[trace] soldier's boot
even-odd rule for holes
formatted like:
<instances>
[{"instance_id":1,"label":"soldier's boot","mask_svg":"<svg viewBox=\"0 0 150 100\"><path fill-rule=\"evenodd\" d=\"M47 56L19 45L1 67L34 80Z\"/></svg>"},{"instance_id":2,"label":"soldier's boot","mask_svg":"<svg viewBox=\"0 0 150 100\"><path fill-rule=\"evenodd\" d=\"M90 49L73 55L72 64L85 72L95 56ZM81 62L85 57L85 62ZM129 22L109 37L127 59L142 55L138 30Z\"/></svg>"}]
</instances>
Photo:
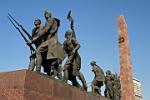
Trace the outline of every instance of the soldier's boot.
<instances>
[{"instance_id":1,"label":"soldier's boot","mask_svg":"<svg viewBox=\"0 0 150 100\"><path fill-rule=\"evenodd\" d=\"M93 83L92 86L92 91L94 94L98 94L97 87L96 89L97 85L96 87Z\"/></svg>"},{"instance_id":2,"label":"soldier's boot","mask_svg":"<svg viewBox=\"0 0 150 100\"><path fill-rule=\"evenodd\" d=\"M101 95L101 88L97 90L99 95Z\"/></svg>"},{"instance_id":3,"label":"soldier's boot","mask_svg":"<svg viewBox=\"0 0 150 100\"><path fill-rule=\"evenodd\" d=\"M95 89L95 93L99 95L101 95L100 89Z\"/></svg>"},{"instance_id":4,"label":"soldier's boot","mask_svg":"<svg viewBox=\"0 0 150 100\"><path fill-rule=\"evenodd\" d=\"M83 85L84 90L87 91L87 84L85 80L84 76L80 71L78 77L80 79Z\"/></svg>"},{"instance_id":5,"label":"soldier's boot","mask_svg":"<svg viewBox=\"0 0 150 100\"><path fill-rule=\"evenodd\" d=\"M49 64L48 66L50 66L50 74L49 77L50 75L53 79L55 76L55 70L53 65Z\"/></svg>"},{"instance_id":6,"label":"soldier's boot","mask_svg":"<svg viewBox=\"0 0 150 100\"><path fill-rule=\"evenodd\" d=\"M82 89L81 85L79 84L76 78L76 76L72 76L72 79L70 81L72 82L73 86L75 86L81 89Z\"/></svg>"},{"instance_id":7,"label":"soldier's boot","mask_svg":"<svg viewBox=\"0 0 150 100\"><path fill-rule=\"evenodd\" d=\"M99 87L93 84L92 87L92 91L93 93L101 95L101 91Z\"/></svg>"},{"instance_id":8,"label":"soldier's boot","mask_svg":"<svg viewBox=\"0 0 150 100\"><path fill-rule=\"evenodd\" d=\"M50 71L50 75L53 79L55 76L55 71L53 70Z\"/></svg>"},{"instance_id":9,"label":"soldier's boot","mask_svg":"<svg viewBox=\"0 0 150 100\"><path fill-rule=\"evenodd\" d=\"M57 71L57 75L58 79L62 80L62 68L60 64Z\"/></svg>"},{"instance_id":10,"label":"soldier's boot","mask_svg":"<svg viewBox=\"0 0 150 100\"><path fill-rule=\"evenodd\" d=\"M92 93L95 93L95 89L93 83L92 86Z\"/></svg>"},{"instance_id":11,"label":"soldier's boot","mask_svg":"<svg viewBox=\"0 0 150 100\"><path fill-rule=\"evenodd\" d=\"M41 72L41 66L37 66L36 68L36 72L39 73Z\"/></svg>"},{"instance_id":12,"label":"soldier's boot","mask_svg":"<svg viewBox=\"0 0 150 100\"><path fill-rule=\"evenodd\" d=\"M30 71L34 71L35 66L29 66L28 70Z\"/></svg>"},{"instance_id":13,"label":"soldier's boot","mask_svg":"<svg viewBox=\"0 0 150 100\"><path fill-rule=\"evenodd\" d=\"M62 80L62 73L57 73L57 75L58 79Z\"/></svg>"}]
</instances>

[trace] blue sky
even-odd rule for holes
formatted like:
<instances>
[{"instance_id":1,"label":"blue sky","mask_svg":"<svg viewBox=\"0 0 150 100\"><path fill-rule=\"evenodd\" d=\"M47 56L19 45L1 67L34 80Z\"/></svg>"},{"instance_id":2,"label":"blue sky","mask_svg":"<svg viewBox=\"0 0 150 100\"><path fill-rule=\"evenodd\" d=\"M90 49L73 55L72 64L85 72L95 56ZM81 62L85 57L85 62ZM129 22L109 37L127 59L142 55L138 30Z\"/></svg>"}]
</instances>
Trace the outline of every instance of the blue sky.
<instances>
[{"instance_id":1,"label":"blue sky","mask_svg":"<svg viewBox=\"0 0 150 100\"><path fill-rule=\"evenodd\" d=\"M93 73L91 72L90 61L92 60L96 60L98 65L100 65L105 71L109 69L113 72L119 72L119 55L118 42L117 19L118 15L124 15L128 26L129 39L131 52L131 59L133 70L134 76L142 82L142 88L143 100L149 100L149 88L150 81L148 76L150 69L150 44L149 46L150 40L150 15L149 11L150 7L150 0L81 0L48 0L12 0L14 1L6 0L1 0L0 5L0 72L22 69L26 69L28 65L30 52L24 41L19 34L13 27L9 22L6 16L10 13L17 18L16 19L30 32L34 26L33 22L35 18L40 18L42 21L42 25L44 25L45 21L43 14L46 9L50 10L54 17L61 19L61 25L59 29L58 34L60 40L62 43L65 39L64 37L65 31L69 29L69 23L66 17L69 10L72 10L72 14L74 18L75 22L75 28L77 39L81 45L79 52L82 58L82 68L81 70L84 74L87 82L91 82L93 79Z\"/></svg>"}]
</instances>

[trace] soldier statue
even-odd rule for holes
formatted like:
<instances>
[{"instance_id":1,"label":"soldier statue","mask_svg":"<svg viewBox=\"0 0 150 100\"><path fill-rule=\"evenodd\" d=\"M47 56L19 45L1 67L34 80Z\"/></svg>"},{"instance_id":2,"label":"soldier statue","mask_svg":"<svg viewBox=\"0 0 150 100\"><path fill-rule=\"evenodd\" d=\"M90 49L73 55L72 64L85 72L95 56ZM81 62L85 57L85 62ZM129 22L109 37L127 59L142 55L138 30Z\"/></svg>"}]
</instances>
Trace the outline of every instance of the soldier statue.
<instances>
[{"instance_id":1,"label":"soldier statue","mask_svg":"<svg viewBox=\"0 0 150 100\"><path fill-rule=\"evenodd\" d=\"M35 28L33 28L32 33L31 39L32 38L33 38L37 36L39 31L40 30L44 27L41 26L41 20L37 18L36 18L34 22ZM33 71L35 67L36 57L35 51L33 54L33 51L30 57L30 61L29 65L28 70ZM35 42L34 40L34 43L37 49L39 47L43 40L41 37L39 40L38 38ZM28 42L27 45L32 44Z\"/></svg>"},{"instance_id":2,"label":"soldier statue","mask_svg":"<svg viewBox=\"0 0 150 100\"><path fill-rule=\"evenodd\" d=\"M52 18L52 16L50 12L46 10L44 14L46 20L46 24L44 25L43 29L42 29L39 31L37 36L32 39L32 42L36 41L38 39L43 38L44 40L41 44L36 50L36 58L37 56L36 65L36 70L39 74L40 72L42 63L44 63L48 63L48 66L46 67L44 67L44 71L49 75L51 75L51 70L53 69L57 70L58 73L57 74L60 79L62 77L60 65L65 56L65 54L61 44L58 40L57 32L60 24L60 21L58 19L54 18ZM46 62L45 62L43 61L48 61Z\"/></svg>"},{"instance_id":3,"label":"soldier statue","mask_svg":"<svg viewBox=\"0 0 150 100\"><path fill-rule=\"evenodd\" d=\"M111 100L120 100L121 96L121 89L120 91L121 88L120 79L118 75L116 74L114 74L113 77L114 77L113 88L113 99Z\"/></svg>"},{"instance_id":4,"label":"soldier statue","mask_svg":"<svg viewBox=\"0 0 150 100\"><path fill-rule=\"evenodd\" d=\"M78 52L79 47L80 49L80 44L77 42L75 33L73 25L73 19L71 15L70 17L71 10L68 15L68 18L71 22L71 30L66 31L65 36L66 39L63 44L63 47L66 53L68 58L64 66L64 70L63 68L64 74L64 82L68 83L67 82L67 80L70 80L74 86L80 87L80 86L76 79L76 76L78 76L81 81L83 85L84 90L87 90L87 85L85 79L83 75L80 71L81 67L81 58Z\"/></svg>"},{"instance_id":5,"label":"soldier statue","mask_svg":"<svg viewBox=\"0 0 150 100\"><path fill-rule=\"evenodd\" d=\"M105 82L106 88L104 92L105 96L106 97L110 99L111 100L113 99L113 85L114 79L112 74L110 70L108 70L106 71Z\"/></svg>"},{"instance_id":6,"label":"soldier statue","mask_svg":"<svg viewBox=\"0 0 150 100\"><path fill-rule=\"evenodd\" d=\"M17 20L15 20L15 18L10 14L9 13L7 17L12 24L18 31L19 33L22 37L26 43L29 47L31 52L30 61L28 69L29 70L33 71L34 70L36 57L35 50L33 46L32 45L33 43L36 47L37 49L41 44L43 41L43 36L42 38L38 38L34 40L34 38L35 38L39 35L39 31L43 29L43 27L41 25L41 20L39 19L35 19L34 23L35 27L32 31L32 36L28 33L26 29L20 24L19 24ZM47 66L46 63L41 64L44 66ZM25 37L27 36L28 38Z\"/></svg>"},{"instance_id":7,"label":"soldier statue","mask_svg":"<svg viewBox=\"0 0 150 100\"><path fill-rule=\"evenodd\" d=\"M94 79L92 83L92 92L97 94L101 95L101 88L103 85L105 81L105 76L103 71L102 68L97 65L95 61L93 61L90 63L92 67L92 71L93 71L95 75Z\"/></svg>"}]
</instances>

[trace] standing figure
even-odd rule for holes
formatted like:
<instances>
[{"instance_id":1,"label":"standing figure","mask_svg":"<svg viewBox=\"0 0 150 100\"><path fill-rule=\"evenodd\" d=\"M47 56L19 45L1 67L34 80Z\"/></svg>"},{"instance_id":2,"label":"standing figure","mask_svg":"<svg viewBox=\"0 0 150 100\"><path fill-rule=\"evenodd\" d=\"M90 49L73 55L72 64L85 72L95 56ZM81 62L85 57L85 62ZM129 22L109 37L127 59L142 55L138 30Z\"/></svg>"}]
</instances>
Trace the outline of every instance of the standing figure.
<instances>
[{"instance_id":1,"label":"standing figure","mask_svg":"<svg viewBox=\"0 0 150 100\"><path fill-rule=\"evenodd\" d=\"M32 34L31 38L33 38L37 36L39 31L40 30L44 27L41 26L41 20L40 19L36 18L34 22L35 28L33 28L32 33ZM28 70L33 71L35 67L36 57L36 56L35 52L31 54L30 59ZM37 49L39 47L43 40L44 39L41 38L37 39L35 42L34 40L34 44L36 47ZM31 43L27 43L28 45L32 43L31 41Z\"/></svg>"},{"instance_id":2,"label":"standing figure","mask_svg":"<svg viewBox=\"0 0 150 100\"><path fill-rule=\"evenodd\" d=\"M113 100L120 100L121 96L121 88L120 79L118 75L116 74L114 74L114 78L113 87Z\"/></svg>"},{"instance_id":3,"label":"standing figure","mask_svg":"<svg viewBox=\"0 0 150 100\"><path fill-rule=\"evenodd\" d=\"M101 68L97 65L95 61L93 61L90 63L92 67L92 71L93 71L95 75L94 79L92 83L92 92L97 94L101 95L101 88L103 85L105 81L105 76L103 71L102 68Z\"/></svg>"},{"instance_id":4,"label":"standing figure","mask_svg":"<svg viewBox=\"0 0 150 100\"><path fill-rule=\"evenodd\" d=\"M60 63L64 59L65 55L64 51L61 44L58 40L57 32L60 24L60 21L58 19L54 18L52 18L52 16L50 12L49 11L45 11L44 15L46 20L46 23L42 30L40 30L38 34L34 39L33 37L33 41L34 41L40 38L44 38L45 41L37 48L36 53L37 60L36 65L36 71L39 72L40 72L42 63L45 61L47 61L48 65L47 67L44 67L44 72L45 72L49 75L51 76L51 70L53 66L54 70L56 66L57 67L56 70L58 70L62 68L58 68ZM62 77L61 72L62 71L58 71L58 77ZM43 54L44 56L44 57L42 56Z\"/></svg>"},{"instance_id":5,"label":"standing figure","mask_svg":"<svg viewBox=\"0 0 150 100\"><path fill-rule=\"evenodd\" d=\"M71 22L71 30L69 30L65 33L65 37L66 39L63 44L63 47L68 57L68 58L64 66L64 80L67 84L67 80L70 80L74 86L80 87L80 86L77 81L76 78L77 75L78 77L81 81L83 85L84 90L87 90L87 85L85 79L83 75L80 71L81 67L81 58L78 52L79 47L80 49L80 44L77 42L74 29L73 24L73 19L71 15L70 17L71 10L68 15L68 18Z\"/></svg>"},{"instance_id":6,"label":"standing figure","mask_svg":"<svg viewBox=\"0 0 150 100\"><path fill-rule=\"evenodd\" d=\"M114 79L112 74L110 70L108 70L107 72L106 70L105 83L106 87L105 92L105 97L109 98L111 100L113 99L113 85Z\"/></svg>"}]
</instances>

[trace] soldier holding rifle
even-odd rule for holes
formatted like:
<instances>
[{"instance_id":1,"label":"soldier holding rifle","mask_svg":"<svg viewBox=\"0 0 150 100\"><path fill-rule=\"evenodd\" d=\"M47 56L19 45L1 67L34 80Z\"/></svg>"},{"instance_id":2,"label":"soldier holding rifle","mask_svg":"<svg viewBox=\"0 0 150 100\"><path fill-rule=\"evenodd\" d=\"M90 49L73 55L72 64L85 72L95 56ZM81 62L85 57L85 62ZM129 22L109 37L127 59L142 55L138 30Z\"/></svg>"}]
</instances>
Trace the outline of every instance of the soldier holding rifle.
<instances>
[{"instance_id":1,"label":"soldier holding rifle","mask_svg":"<svg viewBox=\"0 0 150 100\"><path fill-rule=\"evenodd\" d=\"M44 67L44 71L48 73L47 74L51 76L51 70L52 68L58 72L57 75L60 79L62 77L61 74L61 70L60 65L62 61L64 58L65 54L61 44L58 40L57 32L60 24L60 21L58 19L54 18L52 18L52 16L50 12L46 10L44 14L46 20L46 24L44 25L43 29L39 31L37 36L33 38L33 42L37 40L37 39L44 38L45 41L41 43L41 45L37 48L36 53L37 60L36 65L36 71L39 72L40 72L42 63L43 63L43 59L49 60L48 61L48 66L46 67ZM45 56L43 58L42 56L43 52ZM44 53L45 52L47 53Z\"/></svg>"},{"instance_id":2,"label":"soldier holding rifle","mask_svg":"<svg viewBox=\"0 0 150 100\"><path fill-rule=\"evenodd\" d=\"M30 61L28 69L29 70L33 71L35 67L35 61L36 59L35 50L32 46L32 43L35 43L33 44L37 47L36 48L40 45L42 41L45 41L43 39L39 39L33 42L32 39L33 38L38 35L39 29L40 31L43 27L41 25L41 20L37 18L35 19L34 23L35 27L32 31L32 36L26 31L27 30L23 28L23 26L18 23L11 14L8 14L8 18L10 21L19 32L23 38L26 42L26 43L30 48L31 52ZM23 33L23 32L27 35L28 39L27 39ZM20 27L17 27L18 26Z\"/></svg>"}]
</instances>

